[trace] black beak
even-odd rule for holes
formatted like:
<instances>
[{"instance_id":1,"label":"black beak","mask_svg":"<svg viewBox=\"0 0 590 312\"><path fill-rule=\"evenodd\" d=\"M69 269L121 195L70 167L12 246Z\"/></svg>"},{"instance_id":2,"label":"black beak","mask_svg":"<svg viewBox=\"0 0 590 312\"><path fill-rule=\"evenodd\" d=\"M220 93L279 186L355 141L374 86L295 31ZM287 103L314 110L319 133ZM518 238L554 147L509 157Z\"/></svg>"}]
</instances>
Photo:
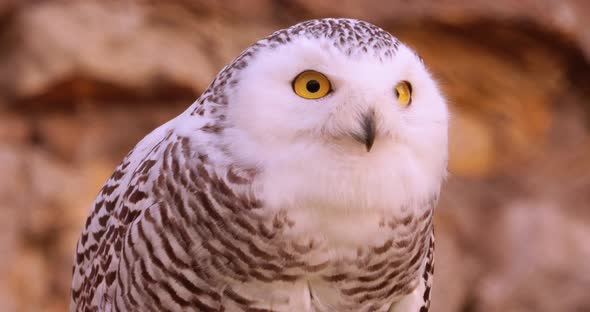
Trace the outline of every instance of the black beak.
<instances>
[{"instance_id":1,"label":"black beak","mask_svg":"<svg viewBox=\"0 0 590 312\"><path fill-rule=\"evenodd\" d=\"M361 130L362 131L353 133L353 136L356 140L365 145L367 152L371 151L376 135L376 120L375 111L371 109L366 112L360 116Z\"/></svg>"}]
</instances>

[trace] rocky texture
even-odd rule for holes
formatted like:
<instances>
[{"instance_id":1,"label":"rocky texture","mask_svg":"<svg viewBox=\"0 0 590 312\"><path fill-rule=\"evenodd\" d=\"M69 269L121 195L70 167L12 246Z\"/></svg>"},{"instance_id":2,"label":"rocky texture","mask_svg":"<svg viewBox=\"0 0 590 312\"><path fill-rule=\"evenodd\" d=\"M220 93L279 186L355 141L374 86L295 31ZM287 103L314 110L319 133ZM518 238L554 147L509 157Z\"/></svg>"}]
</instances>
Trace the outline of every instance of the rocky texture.
<instances>
[{"instance_id":1,"label":"rocky texture","mask_svg":"<svg viewBox=\"0 0 590 312\"><path fill-rule=\"evenodd\" d=\"M590 98L590 41L589 2L584 0L490 1L325 1L147 1L83 1L50 0L44 1L0 1L0 225L0 294L0 305L4 311L62 311L67 309L73 247L96 192L120 160L141 137L191 104L220 68L251 43L274 30L307 18L326 16L348 16L366 19L387 29L417 49L440 82L452 106L450 176L436 216L437 236L436 284L433 301L433 311L590 311L590 271L586 263L590 256L590 191L590 134L588 105Z\"/></svg>"}]
</instances>

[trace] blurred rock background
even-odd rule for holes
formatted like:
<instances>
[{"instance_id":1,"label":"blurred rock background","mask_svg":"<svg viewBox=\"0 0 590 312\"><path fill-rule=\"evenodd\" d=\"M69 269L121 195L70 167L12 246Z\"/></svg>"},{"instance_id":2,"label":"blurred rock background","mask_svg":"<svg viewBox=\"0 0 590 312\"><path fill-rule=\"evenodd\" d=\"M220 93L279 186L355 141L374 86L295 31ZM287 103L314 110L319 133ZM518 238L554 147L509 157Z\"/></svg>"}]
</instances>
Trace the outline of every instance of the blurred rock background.
<instances>
[{"instance_id":1,"label":"blurred rock background","mask_svg":"<svg viewBox=\"0 0 590 312\"><path fill-rule=\"evenodd\" d=\"M378 24L419 51L450 100L452 110L450 176L436 216L437 237L436 282L432 308L433 312L556 311L590 311L590 18L590 0L485 0L463 1L346 0L170 1L139 0L135 1L1 0L0 5L0 277L0 311L67 311L73 249L93 198L114 167L141 137L191 104L223 65L254 41L278 29L312 17L341 16L360 18Z\"/></svg>"}]
</instances>

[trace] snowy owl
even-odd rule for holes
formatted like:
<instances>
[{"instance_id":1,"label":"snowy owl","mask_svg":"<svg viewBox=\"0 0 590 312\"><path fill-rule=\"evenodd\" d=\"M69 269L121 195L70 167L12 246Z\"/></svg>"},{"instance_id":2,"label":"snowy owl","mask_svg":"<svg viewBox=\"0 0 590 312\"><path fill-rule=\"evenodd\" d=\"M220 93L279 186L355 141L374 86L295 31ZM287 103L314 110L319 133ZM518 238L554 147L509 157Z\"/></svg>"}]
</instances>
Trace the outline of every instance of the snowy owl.
<instances>
[{"instance_id":1,"label":"snowy owl","mask_svg":"<svg viewBox=\"0 0 590 312\"><path fill-rule=\"evenodd\" d=\"M129 153L102 188L89 215L75 250L70 311L429 311L434 258L433 212L447 169L447 104L419 56L389 33L369 23L360 20L327 18L303 22L276 32L250 46L220 72L207 89L185 112L151 132Z\"/></svg>"}]
</instances>

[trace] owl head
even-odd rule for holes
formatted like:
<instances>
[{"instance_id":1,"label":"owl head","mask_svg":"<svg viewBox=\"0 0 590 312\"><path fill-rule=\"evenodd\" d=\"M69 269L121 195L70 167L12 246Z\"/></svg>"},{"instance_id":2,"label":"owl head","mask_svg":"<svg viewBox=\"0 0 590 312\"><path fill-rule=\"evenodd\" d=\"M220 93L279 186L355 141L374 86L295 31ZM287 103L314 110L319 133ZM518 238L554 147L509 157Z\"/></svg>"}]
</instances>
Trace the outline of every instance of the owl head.
<instances>
[{"instance_id":1,"label":"owl head","mask_svg":"<svg viewBox=\"0 0 590 312\"><path fill-rule=\"evenodd\" d=\"M235 156L242 161L270 170L295 189L308 187L297 184L326 184L336 192L347 192L336 187L341 184L357 184L353 180L362 180L358 187L373 187L377 193L386 192L388 187L417 188L437 189L446 172L448 110L444 99L420 57L411 49L380 28L366 22L350 19L322 19L304 22L276 32L247 49L231 64L222 71L209 89L211 93L224 93L207 97L224 107L224 141ZM282 184L282 190L290 188Z\"/></svg>"}]
</instances>

